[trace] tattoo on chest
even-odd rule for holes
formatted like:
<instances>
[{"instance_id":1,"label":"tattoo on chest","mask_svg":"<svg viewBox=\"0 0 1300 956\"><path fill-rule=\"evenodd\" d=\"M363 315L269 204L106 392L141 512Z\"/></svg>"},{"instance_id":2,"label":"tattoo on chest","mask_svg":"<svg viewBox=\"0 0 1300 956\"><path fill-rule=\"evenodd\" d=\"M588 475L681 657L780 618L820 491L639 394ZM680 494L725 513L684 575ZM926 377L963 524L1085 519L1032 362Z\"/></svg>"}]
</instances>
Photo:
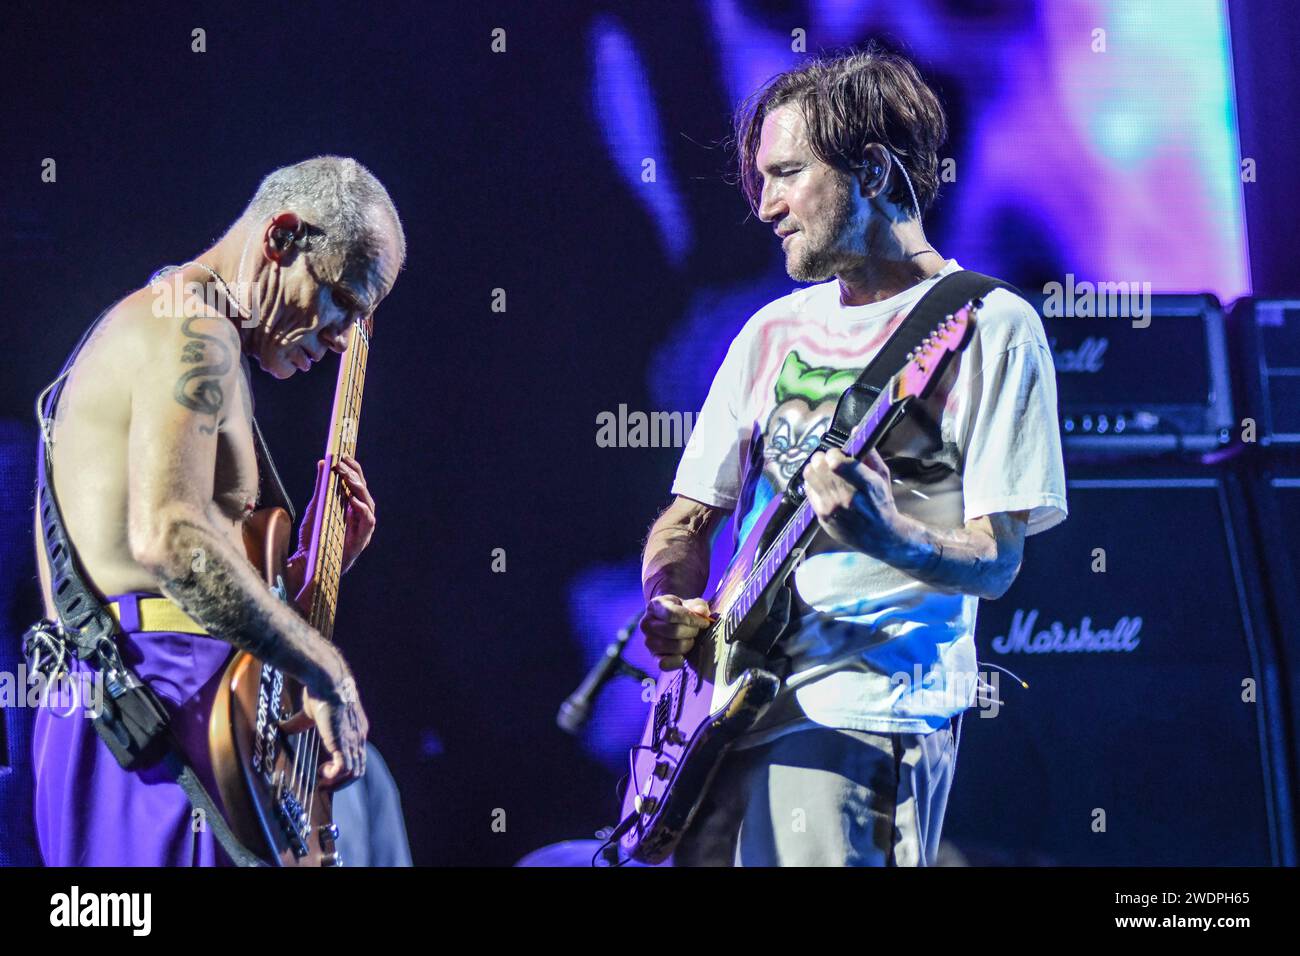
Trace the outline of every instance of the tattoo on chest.
<instances>
[{"instance_id":1,"label":"tattoo on chest","mask_svg":"<svg viewBox=\"0 0 1300 956\"><path fill-rule=\"evenodd\" d=\"M232 369L232 356L230 347L219 338L196 331L191 327L198 317L190 317L183 322L182 333L191 340L184 344L180 358L183 363L197 365L180 376L174 388L174 398L182 406L199 413L213 416L212 425L199 425L203 434L214 434L218 416L223 409L224 395L219 379Z\"/></svg>"}]
</instances>

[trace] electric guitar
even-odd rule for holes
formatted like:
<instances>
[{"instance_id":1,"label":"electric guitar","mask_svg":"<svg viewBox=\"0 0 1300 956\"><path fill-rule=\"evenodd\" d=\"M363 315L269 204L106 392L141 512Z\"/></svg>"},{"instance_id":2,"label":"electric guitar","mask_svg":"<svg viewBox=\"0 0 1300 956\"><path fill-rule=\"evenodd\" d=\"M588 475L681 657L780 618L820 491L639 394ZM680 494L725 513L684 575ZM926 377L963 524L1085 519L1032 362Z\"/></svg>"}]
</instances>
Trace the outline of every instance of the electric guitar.
<instances>
[{"instance_id":1,"label":"electric guitar","mask_svg":"<svg viewBox=\"0 0 1300 956\"><path fill-rule=\"evenodd\" d=\"M319 783L318 769L327 760L317 728L286 735L278 723L301 709L303 685L246 652L235 652L225 671L209 722L209 745L214 769L231 828L245 846L281 866L342 866L336 843L339 834L332 818L332 794ZM354 454L372 322L369 318L357 323L341 361L325 454L326 469L317 489L305 579L314 583L307 621L328 640L332 640L342 564L347 502L341 479L332 469L341 456ZM282 600L291 600L283 580L293 522L283 508L265 508L246 519L243 533L247 556Z\"/></svg>"},{"instance_id":2,"label":"electric guitar","mask_svg":"<svg viewBox=\"0 0 1300 956\"><path fill-rule=\"evenodd\" d=\"M706 597L717 622L699 635L682 668L660 674L641 742L629 753L630 771L623 799L621 821L614 834L623 853L641 862L658 863L670 855L695 814L725 751L769 708L781 685L780 677L765 668L766 656L789 621L790 592L786 585L820 526L797 478L785 496L776 496L762 513L715 588ZM928 397L953 359L969 343L981 302L976 299L948 317L910 354L903 368L891 378L842 448L845 454L856 459L878 445L913 400Z\"/></svg>"}]
</instances>

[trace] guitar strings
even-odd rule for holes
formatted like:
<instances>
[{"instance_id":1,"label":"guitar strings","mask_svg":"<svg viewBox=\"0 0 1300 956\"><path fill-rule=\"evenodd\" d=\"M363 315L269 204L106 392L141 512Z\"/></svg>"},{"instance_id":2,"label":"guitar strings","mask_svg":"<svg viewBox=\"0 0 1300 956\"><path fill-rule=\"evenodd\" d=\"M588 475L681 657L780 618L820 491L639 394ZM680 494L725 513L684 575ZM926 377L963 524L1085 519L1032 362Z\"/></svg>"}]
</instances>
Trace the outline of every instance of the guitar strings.
<instances>
[{"instance_id":1,"label":"guitar strings","mask_svg":"<svg viewBox=\"0 0 1300 956\"><path fill-rule=\"evenodd\" d=\"M362 350L368 350L368 343L359 324L351 347L347 352L349 388L343 403L343 422L355 422L364 384L365 362ZM309 755L303 780L306 790L304 798L306 819L310 826L317 788L316 778L319 770L321 741L319 732L313 724L308 733L308 747ZM336 536L346 533L346 520L338 523L331 523L326 532L327 538L323 549L328 555L336 545L338 549L338 569L330 564L328 590L334 590L336 574L341 574L342 546ZM319 619L323 612L320 607L326 588L318 586L313 596L313 624L325 623ZM345 431L337 436L336 459L341 456L351 430L345 425ZM331 615L328 639L332 640L333 620ZM336 488L327 498L334 497L336 501L339 493Z\"/></svg>"},{"instance_id":2,"label":"guitar strings","mask_svg":"<svg viewBox=\"0 0 1300 956\"><path fill-rule=\"evenodd\" d=\"M741 622L731 622L732 613L740 603L741 597L747 594L767 568L773 549L769 549L747 575L736 597L728 605L720 620L710 632L715 638L720 635L725 641L731 630ZM811 512L811 506L806 496L783 526L775 541L792 545L795 540L785 541L790 537L796 538L810 527L814 516L808 514L803 530L791 531L806 511ZM896 372L869 408L862 421L854 428L844 445L848 446L863 429L863 425L871 419L883 399L893 393L892 383L899 377ZM928 500L927 496L920 492L909 488L912 493ZM971 308L972 304L968 303L967 308Z\"/></svg>"},{"instance_id":3,"label":"guitar strings","mask_svg":"<svg viewBox=\"0 0 1300 956\"><path fill-rule=\"evenodd\" d=\"M731 629L740 623L731 621L731 614L740 603L741 596L748 593L768 564L768 559L775 549L771 547L759 560L746 576L740 589L709 633L715 642L720 634L724 641ZM810 527L814 518L809 514L802 530L792 531L800 518L811 511L811 505L806 495L782 527L774 542L783 542L792 535L795 539ZM662 751L645 744L639 744L630 749L628 781L631 793L640 794L636 771L636 755L641 750L654 750L657 757L662 757L672 762L672 769L676 770L678 762ZM863 430L863 426L871 420L882 400L894 392L893 383L898 376L896 372L868 409L862 420L852 431L845 445L850 445ZM681 685L687 665L684 661L681 669L664 693L672 695ZM592 857L592 866L596 866L596 861L611 845L616 846L616 837L611 836L600 845ZM612 865L621 866L631 858L619 856ZM928 500L927 495L908 488L919 496ZM660 694L656 699L656 704L664 696Z\"/></svg>"}]
</instances>

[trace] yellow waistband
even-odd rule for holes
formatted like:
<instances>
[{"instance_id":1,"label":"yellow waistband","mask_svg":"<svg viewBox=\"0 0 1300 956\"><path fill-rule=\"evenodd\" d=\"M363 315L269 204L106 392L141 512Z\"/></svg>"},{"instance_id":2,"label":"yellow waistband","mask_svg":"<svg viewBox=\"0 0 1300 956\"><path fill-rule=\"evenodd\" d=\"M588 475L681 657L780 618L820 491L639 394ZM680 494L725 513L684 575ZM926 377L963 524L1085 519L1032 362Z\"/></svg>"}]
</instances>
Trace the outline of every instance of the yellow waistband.
<instances>
[{"instance_id":1,"label":"yellow waistband","mask_svg":"<svg viewBox=\"0 0 1300 956\"><path fill-rule=\"evenodd\" d=\"M173 632L202 635L209 632L185 613L180 607L164 597L146 597L138 599L140 632ZM120 608L118 602L111 602L106 605L109 612L120 625Z\"/></svg>"}]
</instances>

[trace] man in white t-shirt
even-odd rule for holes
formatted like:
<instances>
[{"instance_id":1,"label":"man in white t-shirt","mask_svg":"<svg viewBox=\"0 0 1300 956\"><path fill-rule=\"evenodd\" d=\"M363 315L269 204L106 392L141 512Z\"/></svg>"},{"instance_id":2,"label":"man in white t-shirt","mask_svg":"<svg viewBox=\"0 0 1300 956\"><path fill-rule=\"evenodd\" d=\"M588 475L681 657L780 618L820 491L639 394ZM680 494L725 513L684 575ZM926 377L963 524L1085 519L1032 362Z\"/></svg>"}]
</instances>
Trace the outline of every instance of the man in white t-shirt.
<instances>
[{"instance_id":1,"label":"man in white t-shirt","mask_svg":"<svg viewBox=\"0 0 1300 956\"><path fill-rule=\"evenodd\" d=\"M674 856L677 865L933 865L955 762L961 714L976 701L977 663L973 637L978 599L1001 597L1019 570L1025 538L1065 519L1066 503L1052 360L1040 320L1030 304L1003 288L987 294L971 341L928 400L913 406L880 447L859 463L834 450L813 454L804 471L807 493L823 531L794 575L795 619L773 657L784 684L769 712L730 750ZM942 106L908 60L872 48L846 57L816 61L772 79L737 114L741 182L758 216L781 236L789 276L810 285L767 305L745 323L718 371L676 474L673 502L652 526L643 557L646 644L666 669L678 667L708 620L701 594L707 582L711 537L731 514L737 543L818 445L840 397L927 290L960 267L927 244L920 219L938 189L938 149L947 135Z\"/></svg>"}]
</instances>

